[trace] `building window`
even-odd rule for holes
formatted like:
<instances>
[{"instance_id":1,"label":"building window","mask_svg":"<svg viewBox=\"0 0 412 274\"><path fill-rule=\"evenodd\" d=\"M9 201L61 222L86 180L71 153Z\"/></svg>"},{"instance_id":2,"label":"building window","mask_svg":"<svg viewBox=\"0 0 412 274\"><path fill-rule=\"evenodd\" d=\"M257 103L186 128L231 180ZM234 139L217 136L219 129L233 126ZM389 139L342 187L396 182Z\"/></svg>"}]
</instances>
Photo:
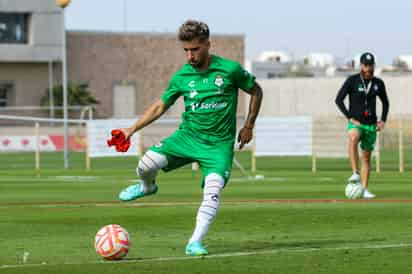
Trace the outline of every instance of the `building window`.
<instances>
[{"instance_id":1,"label":"building window","mask_svg":"<svg viewBox=\"0 0 412 274\"><path fill-rule=\"evenodd\" d=\"M0 107L5 107L9 105L10 105L11 99L11 94L13 90L13 84L9 83L0 83Z\"/></svg>"},{"instance_id":2,"label":"building window","mask_svg":"<svg viewBox=\"0 0 412 274\"><path fill-rule=\"evenodd\" d=\"M19 13L8 13L0 12L0 44L28 44L28 28L29 14Z\"/></svg>"}]
</instances>

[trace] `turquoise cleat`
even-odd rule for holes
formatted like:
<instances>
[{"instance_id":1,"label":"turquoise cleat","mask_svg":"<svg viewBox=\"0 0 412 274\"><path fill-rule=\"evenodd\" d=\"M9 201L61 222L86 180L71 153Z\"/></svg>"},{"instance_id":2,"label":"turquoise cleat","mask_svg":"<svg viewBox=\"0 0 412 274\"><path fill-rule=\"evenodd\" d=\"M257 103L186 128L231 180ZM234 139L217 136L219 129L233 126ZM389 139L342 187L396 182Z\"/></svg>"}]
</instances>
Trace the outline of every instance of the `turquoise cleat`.
<instances>
[{"instance_id":1,"label":"turquoise cleat","mask_svg":"<svg viewBox=\"0 0 412 274\"><path fill-rule=\"evenodd\" d=\"M140 183L136 183L138 184L132 185L122 190L119 194L119 199L122 201L129 201L134 200L139 198L157 193L158 189L158 187L156 184L152 192L146 193L144 193L142 188L142 184Z\"/></svg>"},{"instance_id":2,"label":"turquoise cleat","mask_svg":"<svg viewBox=\"0 0 412 274\"><path fill-rule=\"evenodd\" d=\"M197 241L190 243L186 246L186 255L193 256L203 256L208 255L208 252L201 242Z\"/></svg>"}]
</instances>

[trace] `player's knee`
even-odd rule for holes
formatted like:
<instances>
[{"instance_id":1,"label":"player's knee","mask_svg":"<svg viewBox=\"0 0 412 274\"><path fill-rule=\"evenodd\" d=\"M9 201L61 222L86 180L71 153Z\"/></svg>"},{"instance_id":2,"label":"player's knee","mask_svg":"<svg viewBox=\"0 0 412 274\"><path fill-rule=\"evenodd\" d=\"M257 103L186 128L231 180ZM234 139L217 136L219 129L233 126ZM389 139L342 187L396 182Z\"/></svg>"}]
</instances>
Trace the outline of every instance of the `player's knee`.
<instances>
[{"instance_id":1,"label":"player's knee","mask_svg":"<svg viewBox=\"0 0 412 274\"><path fill-rule=\"evenodd\" d=\"M351 134L350 136L349 134L349 139L350 143L354 144L358 144L359 142L359 136L355 134Z\"/></svg>"},{"instance_id":2,"label":"player's knee","mask_svg":"<svg viewBox=\"0 0 412 274\"><path fill-rule=\"evenodd\" d=\"M219 207L220 201L220 192L224 185L224 181L223 177L215 173L213 173L206 176L205 180L204 193L203 200L199 209L197 217L198 221L206 222L210 224L215 218Z\"/></svg>"},{"instance_id":3,"label":"player's knee","mask_svg":"<svg viewBox=\"0 0 412 274\"><path fill-rule=\"evenodd\" d=\"M351 131L350 129L348 136L349 136L349 140L350 142L354 142L358 143L360 138L359 133L357 130L353 129Z\"/></svg>"},{"instance_id":4,"label":"player's knee","mask_svg":"<svg viewBox=\"0 0 412 274\"><path fill-rule=\"evenodd\" d=\"M365 164L370 164L371 160L370 157L371 159L370 155L366 155L364 153L361 157L362 162L367 163Z\"/></svg>"},{"instance_id":5,"label":"player's knee","mask_svg":"<svg viewBox=\"0 0 412 274\"><path fill-rule=\"evenodd\" d=\"M157 172L158 170L163 168L167 166L167 158L163 155L159 153L148 150L143 156L140 160L138 164L136 169L136 173L140 176L144 176L148 174L152 174Z\"/></svg>"},{"instance_id":6,"label":"player's knee","mask_svg":"<svg viewBox=\"0 0 412 274\"><path fill-rule=\"evenodd\" d=\"M205 188L210 187L214 187L222 189L224 186L224 178L220 175L216 173L209 173L205 178Z\"/></svg>"},{"instance_id":7,"label":"player's knee","mask_svg":"<svg viewBox=\"0 0 412 274\"><path fill-rule=\"evenodd\" d=\"M224 178L220 175L216 173L212 173L208 175L207 175L205 179L204 194L204 200L208 200L214 202L219 203L220 199L220 193L224 186Z\"/></svg>"}]
</instances>

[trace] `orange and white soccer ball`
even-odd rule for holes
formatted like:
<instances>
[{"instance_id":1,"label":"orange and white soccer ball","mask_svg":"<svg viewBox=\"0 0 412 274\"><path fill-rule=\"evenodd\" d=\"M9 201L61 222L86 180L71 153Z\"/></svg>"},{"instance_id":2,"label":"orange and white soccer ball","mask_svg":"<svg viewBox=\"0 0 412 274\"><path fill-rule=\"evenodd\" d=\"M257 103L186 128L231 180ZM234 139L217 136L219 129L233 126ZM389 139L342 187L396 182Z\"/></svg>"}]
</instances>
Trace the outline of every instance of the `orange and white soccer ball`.
<instances>
[{"instance_id":1,"label":"orange and white soccer ball","mask_svg":"<svg viewBox=\"0 0 412 274\"><path fill-rule=\"evenodd\" d=\"M130 245L130 238L128 232L124 228L119 225L115 224L111 224L105 226L98 231L95 237L95 241L94 243L96 252L105 259L110 260L118 260L124 258L128 253Z\"/></svg>"}]
</instances>

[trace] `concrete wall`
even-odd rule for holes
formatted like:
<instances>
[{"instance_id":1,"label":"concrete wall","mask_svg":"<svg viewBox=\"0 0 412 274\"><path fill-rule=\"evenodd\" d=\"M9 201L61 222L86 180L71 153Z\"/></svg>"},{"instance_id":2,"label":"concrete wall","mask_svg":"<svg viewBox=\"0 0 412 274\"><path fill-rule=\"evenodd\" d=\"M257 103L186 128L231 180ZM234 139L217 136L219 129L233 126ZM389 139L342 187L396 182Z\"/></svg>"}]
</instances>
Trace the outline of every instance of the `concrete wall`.
<instances>
[{"instance_id":1,"label":"concrete wall","mask_svg":"<svg viewBox=\"0 0 412 274\"><path fill-rule=\"evenodd\" d=\"M185 61L184 53L174 34L133 33L129 34L104 32L80 32L72 31L67 33L68 61L68 80L77 83L88 83L92 94L102 103L97 106L97 117L104 118L113 116L113 87L125 81L136 87L136 114L141 114L154 100L158 98L166 87L171 76ZM42 97L49 85L48 80L48 64L36 62L4 62L0 61L0 82L14 83L14 89L10 106L38 106ZM222 35L213 37L212 46L212 52L237 61L241 63L244 59L244 37L239 35ZM0 114L43 116L48 114L44 111L28 111L6 112L1 109ZM172 117L180 117L184 104L180 101L168 111L167 116ZM53 67L54 84L61 84L61 63L54 62ZM239 114L244 115L244 96L242 92L239 101Z\"/></svg>"},{"instance_id":2,"label":"concrete wall","mask_svg":"<svg viewBox=\"0 0 412 274\"><path fill-rule=\"evenodd\" d=\"M261 80L259 81L264 91L264 100L261 112L261 116L284 116L303 115L326 116L340 116L342 115L338 110L335 104L335 98L338 91L346 78L287 78L285 79ZM390 103L390 113L389 117L403 115L412 115L412 108L409 106L412 101L412 77L405 76L401 77L387 77L383 76L382 78L385 82ZM380 115L380 101L377 99L378 112Z\"/></svg>"},{"instance_id":3,"label":"concrete wall","mask_svg":"<svg viewBox=\"0 0 412 274\"><path fill-rule=\"evenodd\" d=\"M30 14L29 19L29 44L0 44L0 62L46 62L50 60L61 60L62 56L61 50L62 44L62 10L55 5L55 0L0 0L0 12L7 12L26 13Z\"/></svg>"},{"instance_id":4,"label":"concrete wall","mask_svg":"<svg viewBox=\"0 0 412 274\"><path fill-rule=\"evenodd\" d=\"M259 80L264 92L264 99L261 111L260 116L286 116L309 115L314 118L313 130L314 140L314 148L319 157L328 157L345 156L347 152L346 120L340 112L335 104L335 98L338 91L346 78L285 78L287 79ZM399 118L402 117L404 130L403 131L405 148L412 148L412 107L410 107L412 100L412 77L405 76L401 77L387 77L383 76L382 78L385 82L390 103L390 110L388 118L388 122L381 136L381 146L386 149L396 149L398 145L399 123ZM378 119L380 117L381 109L380 101L377 100Z\"/></svg>"},{"instance_id":5,"label":"concrete wall","mask_svg":"<svg viewBox=\"0 0 412 274\"><path fill-rule=\"evenodd\" d=\"M98 114L102 117L111 117L113 113L113 86L126 81L130 84L135 85L136 93L136 114L141 114L155 100L163 93L172 74L180 68L185 62L185 55L175 34L165 33L167 34L133 33L125 34L121 33L99 32L81 32L69 31L68 36L68 54L69 80L89 83L90 89L101 103L98 107ZM212 37L212 52L242 63L244 59L244 37L240 35L221 35ZM167 116L178 117L183 110L183 105L180 100L168 111ZM244 94L239 99L239 113L243 116L244 106Z\"/></svg>"},{"instance_id":6,"label":"concrete wall","mask_svg":"<svg viewBox=\"0 0 412 274\"><path fill-rule=\"evenodd\" d=\"M43 63L0 63L0 82L12 83L14 87L12 94L8 94L8 98L10 101L10 106L40 106L40 99L45 93L48 86L48 65ZM7 115L5 114L27 116L43 116L48 112L40 111L5 111L0 108L0 114Z\"/></svg>"}]
</instances>

